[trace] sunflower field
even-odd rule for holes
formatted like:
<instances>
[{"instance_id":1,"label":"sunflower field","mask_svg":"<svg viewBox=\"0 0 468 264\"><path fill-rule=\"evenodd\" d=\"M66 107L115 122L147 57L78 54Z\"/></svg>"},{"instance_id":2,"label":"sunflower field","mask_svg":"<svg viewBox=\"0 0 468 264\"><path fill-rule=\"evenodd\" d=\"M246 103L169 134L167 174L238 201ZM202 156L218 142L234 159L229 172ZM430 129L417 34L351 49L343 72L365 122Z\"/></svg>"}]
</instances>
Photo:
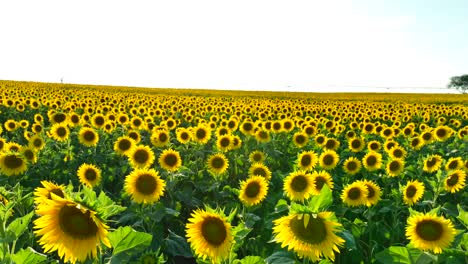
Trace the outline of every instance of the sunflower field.
<instances>
[{"instance_id":1,"label":"sunflower field","mask_svg":"<svg viewBox=\"0 0 468 264\"><path fill-rule=\"evenodd\" d=\"M0 82L0 263L232 263L236 264L343 263L468 263L468 193L465 188L468 169L468 95L341 93L320 94L316 93L258 92L182 89L158 89L7 81Z\"/></svg>"}]
</instances>

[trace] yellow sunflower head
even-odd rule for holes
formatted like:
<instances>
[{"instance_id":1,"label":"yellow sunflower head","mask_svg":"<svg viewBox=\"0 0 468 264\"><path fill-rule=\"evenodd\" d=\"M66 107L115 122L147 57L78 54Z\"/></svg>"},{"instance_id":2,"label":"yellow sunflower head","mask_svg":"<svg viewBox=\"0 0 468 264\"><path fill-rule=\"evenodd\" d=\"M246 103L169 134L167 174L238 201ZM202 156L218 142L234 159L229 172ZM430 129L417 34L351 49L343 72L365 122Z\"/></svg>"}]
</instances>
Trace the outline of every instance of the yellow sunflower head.
<instances>
[{"instance_id":1,"label":"yellow sunflower head","mask_svg":"<svg viewBox=\"0 0 468 264\"><path fill-rule=\"evenodd\" d=\"M252 163L263 163L265 160L265 156L264 152L257 150L253 151L249 154L249 161Z\"/></svg>"},{"instance_id":2,"label":"yellow sunflower head","mask_svg":"<svg viewBox=\"0 0 468 264\"><path fill-rule=\"evenodd\" d=\"M164 129L159 129L155 131L152 134L150 139L152 144L156 147L163 147L169 144L170 140L170 136L169 131L168 131Z\"/></svg>"},{"instance_id":3,"label":"yellow sunflower head","mask_svg":"<svg viewBox=\"0 0 468 264\"><path fill-rule=\"evenodd\" d=\"M95 147L97 144L99 140L99 134L92 128L86 127L82 127L79 131L78 138L80 143L87 147Z\"/></svg>"},{"instance_id":4,"label":"yellow sunflower head","mask_svg":"<svg viewBox=\"0 0 468 264\"><path fill-rule=\"evenodd\" d=\"M230 249L234 242L234 238L232 232L232 228L226 217L222 212L209 209L205 210L198 209L193 212L186 225L186 232L187 240L196 255L204 260L207 258L211 259L213 263L217 263L229 257Z\"/></svg>"},{"instance_id":5,"label":"yellow sunflower head","mask_svg":"<svg viewBox=\"0 0 468 264\"><path fill-rule=\"evenodd\" d=\"M445 168L447 171L454 170L462 169L464 165L463 160L461 157L452 157L446 162L445 167Z\"/></svg>"},{"instance_id":6,"label":"yellow sunflower head","mask_svg":"<svg viewBox=\"0 0 468 264\"><path fill-rule=\"evenodd\" d=\"M332 150L336 151L339 147L341 142L333 138L327 138L323 146L328 150Z\"/></svg>"},{"instance_id":7,"label":"yellow sunflower head","mask_svg":"<svg viewBox=\"0 0 468 264\"><path fill-rule=\"evenodd\" d=\"M333 180L330 174L326 171L314 171L312 174L313 187L312 191L312 195L319 195L324 185L327 185L330 190L333 190L334 186Z\"/></svg>"},{"instance_id":8,"label":"yellow sunflower head","mask_svg":"<svg viewBox=\"0 0 468 264\"><path fill-rule=\"evenodd\" d=\"M369 191L368 190L367 186L361 181L356 181L344 187L341 197L342 201L347 205L353 207L367 204L367 199Z\"/></svg>"},{"instance_id":9,"label":"yellow sunflower head","mask_svg":"<svg viewBox=\"0 0 468 264\"><path fill-rule=\"evenodd\" d=\"M444 186L445 190L449 192L454 193L459 191L465 187L466 176L466 172L460 169L449 172L444 182Z\"/></svg>"},{"instance_id":10,"label":"yellow sunflower head","mask_svg":"<svg viewBox=\"0 0 468 264\"><path fill-rule=\"evenodd\" d=\"M406 157L407 153L405 149L403 147L399 146L393 146L388 152L390 156L391 157L395 159L404 159Z\"/></svg>"},{"instance_id":11,"label":"yellow sunflower head","mask_svg":"<svg viewBox=\"0 0 468 264\"><path fill-rule=\"evenodd\" d=\"M362 180L364 181L360 181L367 187L368 192L365 205L368 207L372 206L376 204L380 201L381 197L381 189L375 182L367 180Z\"/></svg>"},{"instance_id":12,"label":"yellow sunflower head","mask_svg":"<svg viewBox=\"0 0 468 264\"><path fill-rule=\"evenodd\" d=\"M51 128L50 132L50 136L57 141L62 142L68 140L70 133L70 131L67 125L62 123L55 123Z\"/></svg>"},{"instance_id":13,"label":"yellow sunflower head","mask_svg":"<svg viewBox=\"0 0 468 264\"><path fill-rule=\"evenodd\" d=\"M380 153L372 151L370 151L363 157L362 162L363 166L369 171L374 171L380 169L382 165L382 156Z\"/></svg>"},{"instance_id":14,"label":"yellow sunflower head","mask_svg":"<svg viewBox=\"0 0 468 264\"><path fill-rule=\"evenodd\" d=\"M120 155L128 155L131 151L136 145L136 142L131 138L127 136L121 136L123 137L119 137L115 142L113 148L116 153Z\"/></svg>"},{"instance_id":15,"label":"yellow sunflower head","mask_svg":"<svg viewBox=\"0 0 468 264\"><path fill-rule=\"evenodd\" d=\"M45 199L46 200L52 199L51 195L52 193L62 198L65 198L65 186L63 185L58 185L52 182L48 181L41 181L41 183L43 187L36 187L34 191L34 200L36 204L42 203Z\"/></svg>"},{"instance_id":16,"label":"yellow sunflower head","mask_svg":"<svg viewBox=\"0 0 468 264\"><path fill-rule=\"evenodd\" d=\"M159 161L160 166L166 170L172 172L177 171L182 164L182 160L180 155L179 152L171 149L165 149L161 154L158 161Z\"/></svg>"},{"instance_id":17,"label":"yellow sunflower head","mask_svg":"<svg viewBox=\"0 0 468 264\"><path fill-rule=\"evenodd\" d=\"M213 154L208 158L207 162L207 166L210 173L216 176L218 176L222 174L226 171L229 166L229 164L228 160L224 154L220 153L215 153L217 154Z\"/></svg>"},{"instance_id":18,"label":"yellow sunflower head","mask_svg":"<svg viewBox=\"0 0 468 264\"><path fill-rule=\"evenodd\" d=\"M410 141L409 145L411 149L415 150L419 150L420 149L424 146L424 142L418 137L413 137Z\"/></svg>"},{"instance_id":19,"label":"yellow sunflower head","mask_svg":"<svg viewBox=\"0 0 468 264\"><path fill-rule=\"evenodd\" d=\"M138 146L134 146L129 152L128 156L131 164L133 168L146 168L150 167L153 163L155 159L155 157L153 152L149 146L144 145L140 145Z\"/></svg>"},{"instance_id":20,"label":"yellow sunflower head","mask_svg":"<svg viewBox=\"0 0 468 264\"><path fill-rule=\"evenodd\" d=\"M32 136L28 141L28 143L29 147L33 148L37 151L38 151L42 150L45 146L45 142L41 135L35 134L37 135ZM1 148L0 146L0 150L1 152Z\"/></svg>"},{"instance_id":21,"label":"yellow sunflower head","mask_svg":"<svg viewBox=\"0 0 468 264\"><path fill-rule=\"evenodd\" d=\"M265 178L266 180L270 180L272 174L270 170L267 166L262 163L253 163L249 169L249 174L248 172L249 177L256 176L261 176Z\"/></svg>"},{"instance_id":22,"label":"yellow sunflower head","mask_svg":"<svg viewBox=\"0 0 468 264\"><path fill-rule=\"evenodd\" d=\"M96 186L100 184L101 178L101 170L97 167L95 165L84 163L79 168L77 172L77 175L81 183L91 188Z\"/></svg>"},{"instance_id":23,"label":"yellow sunflower head","mask_svg":"<svg viewBox=\"0 0 468 264\"><path fill-rule=\"evenodd\" d=\"M425 251L431 251L438 255L446 248L448 248L455 238L456 230L450 220L443 217L444 216L439 216L429 213L424 214L420 213L415 213L407 219L406 236L410 241L410 244L419 249Z\"/></svg>"},{"instance_id":24,"label":"yellow sunflower head","mask_svg":"<svg viewBox=\"0 0 468 264\"><path fill-rule=\"evenodd\" d=\"M391 160L387 163L386 168L387 175L388 175L391 177L395 177L399 175L404 171L404 167L405 163L402 159L394 159L392 160Z\"/></svg>"},{"instance_id":25,"label":"yellow sunflower head","mask_svg":"<svg viewBox=\"0 0 468 264\"><path fill-rule=\"evenodd\" d=\"M259 176L253 176L244 181L240 182L240 189L239 198L242 203L247 206L252 206L261 203L266 197L268 189L268 184L267 180L263 177Z\"/></svg>"},{"instance_id":26,"label":"yellow sunflower head","mask_svg":"<svg viewBox=\"0 0 468 264\"><path fill-rule=\"evenodd\" d=\"M165 181L160 178L158 172L153 169L135 169L133 172L126 176L125 181L124 188L126 193L131 196L133 201L137 203L141 203L150 204L158 201L164 193L166 184Z\"/></svg>"},{"instance_id":27,"label":"yellow sunflower head","mask_svg":"<svg viewBox=\"0 0 468 264\"><path fill-rule=\"evenodd\" d=\"M9 176L19 175L23 173L27 170L27 161L20 153L8 151L6 152L0 152L0 173Z\"/></svg>"},{"instance_id":28,"label":"yellow sunflower head","mask_svg":"<svg viewBox=\"0 0 468 264\"><path fill-rule=\"evenodd\" d=\"M304 132L296 132L293 136L293 141L294 145L300 148L304 147L308 143L309 139L308 135Z\"/></svg>"},{"instance_id":29,"label":"yellow sunflower head","mask_svg":"<svg viewBox=\"0 0 468 264\"><path fill-rule=\"evenodd\" d=\"M43 248L45 253L57 251L58 255L65 262L83 262L90 257L92 259L97 257L97 251L101 249L101 243L111 248L111 245L108 236L108 226L97 216L95 211L89 209L82 205L71 200L64 199L52 193L51 198L37 205L36 212L40 217L34 221L34 233L41 238L37 241Z\"/></svg>"},{"instance_id":30,"label":"yellow sunflower head","mask_svg":"<svg viewBox=\"0 0 468 264\"><path fill-rule=\"evenodd\" d=\"M403 202L408 205L411 206L413 205L420 200L423 196L425 189L424 185L423 183L416 180L414 181L409 181L403 189Z\"/></svg>"},{"instance_id":31,"label":"yellow sunflower head","mask_svg":"<svg viewBox=\"0 0 468 264\"><path fill-rule=\"evenodd\" d=\"M298 154L297 164L300 169L306 171L313 170L316 165L318 162L318 158L317 154L313 151L304 151Z\"/></svg>"},{"instance_id":32,"label":"yellow sunflower head","mask_svg":"<svg viewBox=\"0 0 468 264\"><path fill-rule=\"evenodd\" d=\"M373 140L369 142L368 141L367 148L370 151L375 151L375 152L379 151L382 147L380 142L376 140Z\"/></svg>"},{"instance_id":33,"label":"yellow sunflower head","mask_svg":"<svg viewBox=\"0 0 468 264\"><path fill-rule=\"evenodd\" d=\"M322 168L326 170L330 170L336 167L339 161L339 155L333 150L327 150L323 152L322 152L319 157L319 163L321 167Z\"/></svg>"},{"instance_id":34,"label":"yellow sunflower head","mask_svg":"<svg viewBox=\"0 0 468 264\"><path fill-rule=\"evenodd\" d=\"M350 156L352 157L350 157L344 161L343 165L343 169L347 175L354 175L358 173L361 169L361 163L357 158Z\"/></svg>"},{"instance_id":35,"label":"yellow sunflower head","mask_svg":"<svg viewBox=\"0 0 468 264\"><path fill-rule=\"evenodd\" d=\"M193 135L192 139L197 143L201 144L205 144L210 140L211 136L211 130L209 127L202 124L193 129Z\"/></svg>"},{"instance_id":36,"label":"yellow sunflower head","mask_svg":"<svg viewBox=\"0 0 468 264\"><path fill-rule=\"evenodd\" d=\"M363 139L359 137L356 137L349 139L348 146L351 151L356 153L361 151L365 146L365 143Z\"/></svg>"},{"instance_id":37,"label":"yellow sunflower head","mask_svg":"<svg viewBox=\"0 0 468 264\"><path fill-rule=\"evenodd\" d=\"M216 146L218 149L219 150L223 152L226 152L232 149L233 145L233 136L229 135L231 134L226 134L224 135L218 136L216 142Z\"/></svg>"},{"instance_id":38,"label":"yellow sunflower head","mask_svg":"<svg viewBox=\"0 0 468 264\"><path fill-rule=\"evenodd\" d=\"M27 162L31 164L35 164L37 162L38 158L36 150L34 148L27 146L22 146L20 150L20 154L25 158Z\"/></svg>"},{"instance_id":39,"label":"yellow sunflower head","mask_svg":"<svg viewBox=\"0 0 468 264\"><path fill-rule=\"evenodd\" d=\"M186 128L177 128L176 131L176 137L178 141L182 144L186 144L191 140L192 136L192 134L190 130Z\"/></svg>"},{"instance_id":40,"label":"yellow sunflower head","mask_svg":"<svg viewBox=\"0 0 468 264\"><path fill-rule=\"evenodd\" d=\"M441 142L446 140L452 136L453 132L453 131L450 127L446 126L439 126L433 130L433 133L434 137L436 140Z\"/></svg>"},{"instance_id":41,"label":"yellow sunflower head","mask_svg":"<svg viewBox=\"0 0 468 264\"><path fill-rule=\"evenodd\" d=\"M337 222L332 212L321 212L317 214L301 213L293 213L275 220L273 230L274 238L276 242L281 244L281 247L286 247L290 250L294 251L301 258L305 257L315 262L322 258L335 260L335 252L339 252L338 247L342 247L345 241L335 233L341 229L341 225Z\"/></svg>"},{"instance_id":42,"label":"yellow sunflower head","mask_svg":"<svg viewBox=\"0 0 468 264\"><path fill-rule=\"evenodd\" d=\"M442 157L439 155L436 154L428 156L424 161L424 164L423 171L431 173L436 171L440 169L443 160Z\"/></svg>"},{"instance_id":43,"label":"yellow sunflower head","mask_svg":"<svg viewBox=\"0 0 468 264\"><path fill-rule=\"evenodd\" d=\"M264 129L258 129L255 133L255 137L258 142L260 142L265 143L270 141L271 139L269 131L268 131Z\"/></svg>"},{"instance_id":44,"label":"yellow sunflower head","mask_svg":"<svg viewBox=\"0 0 468 264\"><path fill-rule=\"evenodd\" d=\"M297 171L291 173L284 179L283 190L286 195L290 200L295 201L302 201L306 200L311 196L313 192L314 184L312 175L307 173L304 171Z\"/></svg>"}]
</instances>

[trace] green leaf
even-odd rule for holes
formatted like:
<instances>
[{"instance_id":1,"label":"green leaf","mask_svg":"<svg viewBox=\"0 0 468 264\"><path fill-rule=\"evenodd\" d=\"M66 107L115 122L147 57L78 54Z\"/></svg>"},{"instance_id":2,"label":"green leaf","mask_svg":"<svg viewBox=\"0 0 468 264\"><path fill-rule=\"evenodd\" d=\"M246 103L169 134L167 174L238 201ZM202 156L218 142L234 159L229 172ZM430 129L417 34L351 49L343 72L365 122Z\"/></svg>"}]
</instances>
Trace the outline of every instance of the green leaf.
<instances>
[{"instance_id":1,"label":"green leaf","mask_svg":"<svg viewBox=\"0 0 468 264\"><path fill-rule=\"evenodd\" d=\"M16 238L20 237L22 234L27 228L34 214L34 211L33 211L28 214L22 217L17 218L11 222L7 228L7 232L10 231L14 234Z\"/></svg>"},{"instance_id":2,"label":"green leaf","mask_svg":"<svg viewBox=\"0 0 468 264\"><path fill-rule=\"evenodd\" d=\"M109 233L109 239L111 244L113 248L113 255L129 250L142 247L146 247L150 245L152 239L152 235L147 233L135 231L135 230L128 226L120 227L113 232Z\"/></svg>"},{"instance_id":3,"label":"green leaf","mask_svg":"<svg viewBox=\"0 0 468 264\"><path fill-rule=\"evenodd\" d=\"M459 203L457 206L459 212L459 216L458 214L457 219L458 219L466 226L464 227L468 227L468 212L464 211L460 205Z\"/></svg>"},{"instance_id":4,"label":"green leaf","mask_svg":"<svg viewBox=\"0 0 468 264\"><path fill-rule=\"evenodd\" d=\"M422 253L419 249L396 246L392 246L376 254L376 259L380 262L385 264L388 263L392 263L411 264L415 263L420 257Z\"/></svg>"},{"instance_id":5,"label":"green leaf","mask_svg":"<svg viewBox=\"0 0 468 264\"><path fill-rule=\"evenodd\" d=\"M240 264L265 264L265 262L262 257L256 256L247 256L238 262Z\"/></svg>"},{"instance_id":6,"label":"green leaf","mask_svg":"<svg viewBox=\"0 0 468 264\"><path fill-rule=\"evenodd\" d=\"M174 256L192 257L193 256L190 247L187 242L184 238L169 230L169 236L164 240L166 248L166 252L171 255Z\"/></svg>"},{"instance_id":7,"label":"green leaf","mask_svg":"<svg viewBox=\"0 0 468 264\"><path fill-rule=\"evenodd\" d=\"M356 244L356 243L355 239L352 233L347 230L345 230L339 233L341 237L345 240L345 246L346 248L355 250L357 249Z\"/></svg>"},{"instance_id":8,"label":"green leaf","mask_svg":"<svg viewBox=\"0 0 468 264\"><path fill-rule=\"evenodd\" d=\"M332 192L328 186L328 185L324 184L321 190L319 195L313 197L309 202L309 209L313 212L319 212L325 209L330 206L333 202Z\"/></svg>"},{"instance_id":9,"label":"green leaf","mask_svg":"<svg viewBox=\"0 0 468 264\"><path fill-rule=\"evenodd\" d=\"M26 248L28 249L23 249L14 254L11 255L11 259L16 263L29 264L47 263L47 256L39 253L30 247Z\"/></svg>"},{"instance_id":10,"label":"green leaf","mask_svg":"<svg viewBox=\"0 0 468 264\"><path fill-rule=\"evenodd\" d=\"M115 204L115 202L111 199L103 192L101 192L97 200L97 209L99 213L99 216L103 218L104 219L106 219L123 211L125 211L126 207L123 207Z\"/></svg>"},{"instance_id":11,"label":"green leaf","mask_svg":"<svg viewBox=\"0 0 468 264\"><path fill-rule=\"evenodd\" d=\"M294 264L296 263L295 258L293 253L286 251L277 251L264 260L267 262L265 263L272 264Z\"/></svg>"}]
</instances>

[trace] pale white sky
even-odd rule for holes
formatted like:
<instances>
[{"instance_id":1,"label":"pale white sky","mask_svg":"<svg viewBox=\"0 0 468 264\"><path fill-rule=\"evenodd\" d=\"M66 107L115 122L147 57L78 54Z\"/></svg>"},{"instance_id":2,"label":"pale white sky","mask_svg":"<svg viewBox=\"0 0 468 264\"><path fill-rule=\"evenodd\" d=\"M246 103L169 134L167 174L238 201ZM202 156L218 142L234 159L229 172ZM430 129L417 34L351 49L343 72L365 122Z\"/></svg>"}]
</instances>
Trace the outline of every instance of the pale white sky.
<instances>
[{"instance_id":1,"label":"pale white sky","mask_svg":"<svg viewBox=\"0 0 468 264\"><path fill-rule=\"evenodd\" d=\"M378 92L396 91L435 92L450 92L446 90L418 90L386 89L384 87L445 87L451 76L468 73L468 41L459 30L468 27L467 20L462 17L467 5L460 1L441 1L454 10L448 19L441 16L443 12L450 12L429 1L373 1L369 0L317 1L261 1L251 0L224 1L220 0L172 1L16 1L0 1L0 79L57 82L76 83L121 85L151 87L236 89L253 90L359 91Z\"/></svg>"}]
</instances>

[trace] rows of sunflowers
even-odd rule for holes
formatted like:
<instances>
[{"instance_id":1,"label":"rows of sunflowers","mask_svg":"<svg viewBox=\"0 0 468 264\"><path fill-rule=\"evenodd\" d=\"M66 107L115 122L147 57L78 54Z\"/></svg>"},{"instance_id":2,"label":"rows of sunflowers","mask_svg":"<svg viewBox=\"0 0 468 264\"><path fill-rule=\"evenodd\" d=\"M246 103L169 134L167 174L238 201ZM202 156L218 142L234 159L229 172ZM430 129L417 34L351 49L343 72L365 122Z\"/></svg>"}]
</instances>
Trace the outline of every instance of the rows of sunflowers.
<instances>
[{"instance_id":1,"label":"rows of sunflowers","mask_svg":"<svg viewBox=\"0 0 468 264\"><path fill-rule=\"evenodd\" d=\"M468 263L468 194L465 189L468 166L468 95L338 94L251 92L211 90L153 89L25 82L0 81L0 263L244 263Z\"/></svg>"}]
</instances>

